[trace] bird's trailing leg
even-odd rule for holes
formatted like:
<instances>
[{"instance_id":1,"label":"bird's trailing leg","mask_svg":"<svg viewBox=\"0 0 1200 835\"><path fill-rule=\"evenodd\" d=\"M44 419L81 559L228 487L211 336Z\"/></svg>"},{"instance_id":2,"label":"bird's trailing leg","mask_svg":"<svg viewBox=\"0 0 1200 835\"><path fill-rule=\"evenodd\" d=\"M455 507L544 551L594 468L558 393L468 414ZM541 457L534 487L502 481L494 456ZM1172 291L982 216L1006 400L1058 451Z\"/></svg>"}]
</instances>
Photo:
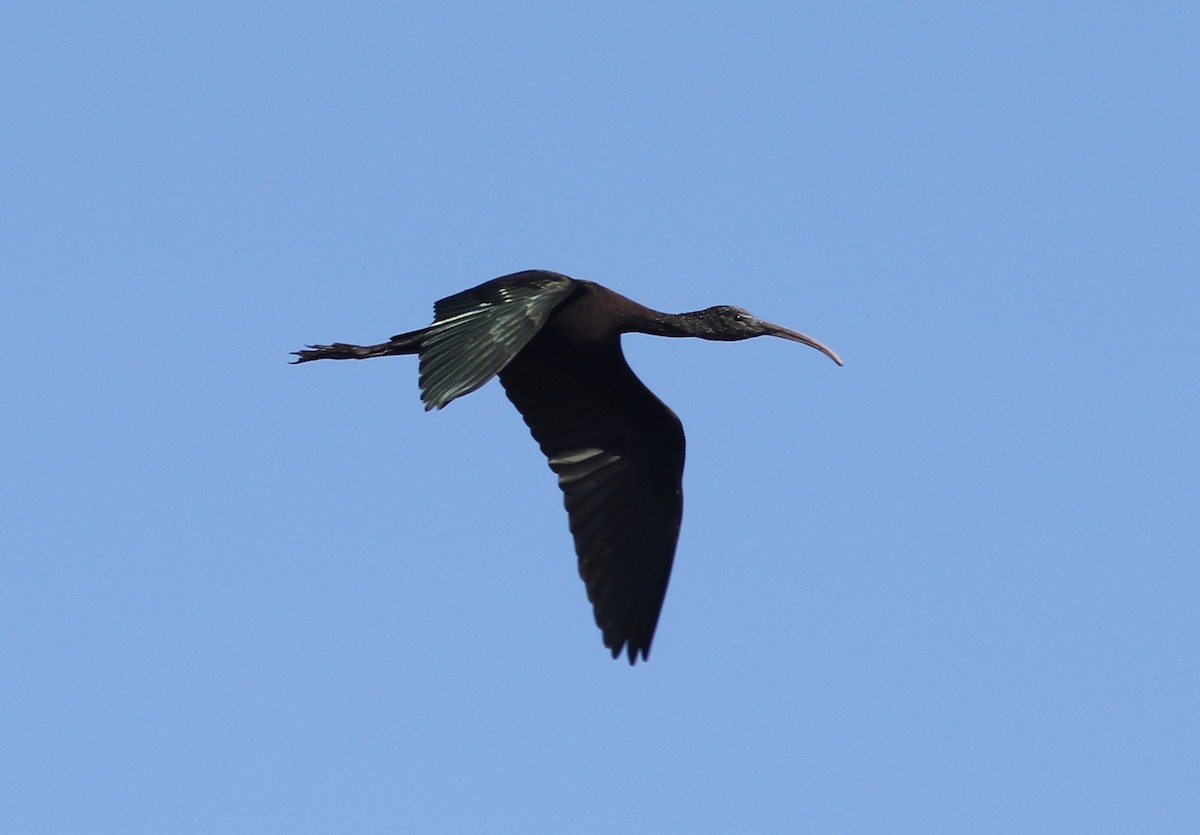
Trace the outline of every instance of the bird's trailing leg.
<instances>
[{"instance_id":1,"label":"bird's trailing leg","mask_svg":"<svg viewBox=\"0 0 1200 835\"><path fill-rule=\"evenodd\" d=\"M327 345L309 345L304 349L292 353L297 357L293 364L322 359L362 359L385 356L415 354L419 352L421 340L425 333L424 329L394 336L387 342L369 346L362 346L346 343L335 343Z\"/></svg>"}]
</instances>

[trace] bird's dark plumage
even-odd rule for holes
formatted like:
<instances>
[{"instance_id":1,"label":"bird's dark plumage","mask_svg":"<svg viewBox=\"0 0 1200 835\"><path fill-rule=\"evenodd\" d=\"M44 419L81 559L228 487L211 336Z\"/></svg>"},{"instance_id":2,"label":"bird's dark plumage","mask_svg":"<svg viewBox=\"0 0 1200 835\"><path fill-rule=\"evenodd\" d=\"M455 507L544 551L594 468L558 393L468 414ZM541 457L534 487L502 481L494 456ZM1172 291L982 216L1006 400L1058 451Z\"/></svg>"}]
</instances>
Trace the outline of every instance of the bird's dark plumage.
<instances>
[{"instance_id":1,"label":"bird's dark plumage","mask_svg":"<svg viewBox=\"0 0 1200 835\"><path fill-rule=\"evenodd\" d=\"M633 374L621 351L620 334L634 332L732 341L770 334L811 345L841 365L836 354L811 337L759 320L740 308L722 306L685 314L664 314L644 307L597 284L546 271L531 270L498 278L436 302L433 325L374 346L316 345L295 353L299 361L419 354L421 397L427 409L441 408L497 376L545 454L563 492L582 576L606 645L616 658L625 650L631 663L648 655L667 587L682 517L682 477L686 441L679 419Z\"/></svg>"}]
</instances>

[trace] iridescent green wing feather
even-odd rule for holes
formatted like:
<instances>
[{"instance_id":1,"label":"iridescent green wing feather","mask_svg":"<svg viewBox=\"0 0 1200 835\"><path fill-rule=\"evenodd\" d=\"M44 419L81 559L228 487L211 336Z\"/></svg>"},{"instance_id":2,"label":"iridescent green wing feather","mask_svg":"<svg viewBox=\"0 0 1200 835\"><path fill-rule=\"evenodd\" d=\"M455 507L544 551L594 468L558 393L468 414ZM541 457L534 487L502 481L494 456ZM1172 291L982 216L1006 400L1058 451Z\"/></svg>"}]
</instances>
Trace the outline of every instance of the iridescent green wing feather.
<instances>
[{"instance_id":1,"label":"iridescent green wing feather","mask_svg":"<svg viewBox=\"0 0 1200 835\"><path fill-rule=\"evenodd\" d=\"M426 410L443 407L456 398L478 389L505 367L536 334L556 307L576 289L576 283L565 275L541 270L532 270L501 277L436 302L434 323L424 332L420 351L420 389Z\"/></svg>"}]
</instances>

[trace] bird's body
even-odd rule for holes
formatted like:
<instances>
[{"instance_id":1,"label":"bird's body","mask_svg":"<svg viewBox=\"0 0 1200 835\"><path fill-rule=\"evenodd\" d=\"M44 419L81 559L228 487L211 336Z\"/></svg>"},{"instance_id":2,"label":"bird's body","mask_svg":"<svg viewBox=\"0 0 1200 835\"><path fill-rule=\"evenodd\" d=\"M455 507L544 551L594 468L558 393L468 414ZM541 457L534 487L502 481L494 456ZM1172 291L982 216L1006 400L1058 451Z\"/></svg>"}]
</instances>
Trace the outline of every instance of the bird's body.
<instances>
[{"instance_id":1,"label":"bird's body","mask_svg":"<svg viewBox=\"0 0 1200 835\"><path fill-rule=\"evenodd\" d=\"M685 444L681 421L632 373L621 350L620 335L631 332L725 340L774 335L808 344L842 364L831 350L808 336L758 320L740 308L718 307L687 314L667 314L652 310L595 283L539 269L503 276L437 302L433 324L374 346L318 345L296 353L298 362L320 359L353 359L419 353L421 395L427 409L441 408L497 375L560 479L582 576L605 642L615 658L626 648L630 664L647 657L666 591L682 516L682 478Z\"/></svg>"}]
</instances>

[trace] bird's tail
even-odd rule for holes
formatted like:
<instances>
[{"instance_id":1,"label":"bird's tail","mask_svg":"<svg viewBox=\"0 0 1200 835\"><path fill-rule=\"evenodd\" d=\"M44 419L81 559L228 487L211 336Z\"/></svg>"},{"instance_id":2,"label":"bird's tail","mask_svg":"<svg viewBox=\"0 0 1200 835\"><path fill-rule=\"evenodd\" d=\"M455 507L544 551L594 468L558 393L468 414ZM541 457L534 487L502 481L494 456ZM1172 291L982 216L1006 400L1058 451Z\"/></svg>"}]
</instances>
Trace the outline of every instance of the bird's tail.
<instances>
[{"instance_id":1,"label":"bird's tail","mask_svg":"<svg viewBox=\"0 0 1200 835\"><path fill-rule=\"evenodd\" d=\"M427 329L420 330L394 336L386 342L369 346L361 346L345 343L336 343L325 345L310 345L300 351L292 352L298 359L292 360L293 364L323 359L363 359L376 357L415 354L419 353L422 341Z\"/></svg>"}]
</instances>

